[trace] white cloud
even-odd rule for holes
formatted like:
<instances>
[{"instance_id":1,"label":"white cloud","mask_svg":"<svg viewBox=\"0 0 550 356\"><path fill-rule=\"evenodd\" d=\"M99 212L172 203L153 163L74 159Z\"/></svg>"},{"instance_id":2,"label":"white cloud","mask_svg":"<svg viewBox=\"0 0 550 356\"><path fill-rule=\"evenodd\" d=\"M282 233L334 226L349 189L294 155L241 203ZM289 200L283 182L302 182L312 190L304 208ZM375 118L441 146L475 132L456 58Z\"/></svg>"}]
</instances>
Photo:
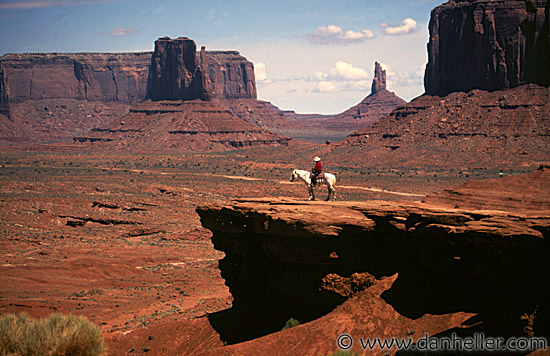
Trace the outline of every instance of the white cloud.
<instances>
[{"instance_id":1,"label":"white cloud","mask_svg":"<svg viewBox=\"0 0 550 356\"><path fill-rule=\"evenodd\" d=\"M357 68L353 66L353 65L343 61L339 61L335 63L334 67L330 69L328 73L325 73L321 71L318 71L308 78L309 81L356 81L368 79L369 75L367 71L361 68Z\"/></svg>"},{"instance_id":2,"label":"white cloud","mask_svg":"<svg viewBox=\"0 0 550 356\"><path fill-rule=\"evenodd\" d=\"M329 25L327 26L323 26L318 28L311 33L306 35L305 37L310 43L323 45L328 44L345 44L362 42L367 39L370 39L375 37L374 33L368 29L364 29L359 32L357 32L350 30L344 31L341 27L333 25Z\"/></svg>"},{"instance_id":3,"label":"white cloud","mask_svg":"<svg viewBox=\"0 0 550 356\"><path fill-rule=\"evenodd\" d=\"M370 87L370 76L366 70L354 67L353 65L343 61L339 61L326 73L319 71L308 78L309 81L313 81L317 83L312 91L322 93L330 93L348 91L367 91Z\"/></svg>"},{"instance_id":4,"label":"white cloud","mask_svg":"<svg viewBox=\"0 0 550 356\"><path fill-rule=\"evenodd\" d=\"M93 4L109 2L108 0L16 0L3 3L0 3L0 9L25 9L42 8L58 6L69 6L89 4Z\"/></svg>"},{"instance_id":5,"label":"white cloud","mask_svg":"<svg viewBox=\"0 0 550 356\"><path fill-rule=\"evenodd\" d=\"M335 67L331 69L328 77L331 79L350 80L363 80L369 77L367 71L361 68L356 68L352 65L342 61L340 61L335 64Z\"/></svg>"},{"instance_id":6,"label":"white cloud","mask_svg":"<svg viewBox=\"0 0 550 356\"><path fill-rule=\"evenodd\" d=\"M418 31L418 24L414 19L410 18L406 18L400 25L391 25L385 22L382 23L378 26L384 28L383 33L385 35L404 35L416 32Z\"/></svg>"},{"instance_id":7,"label":"white cloud","mask_svg":"<svg viewBox=\"0 0 550 356\"><path fill-rule=\"evenodd\" d=\"M262 85L266 85L272 83L272 81L268 78L265 64L260 62L261 63L255 63L254 66L254 73L256 81L257 84Z\"/></svg>"},{"instance_id":8,"label":"white cloud","mask_svg":"<svg viewBox=\"0 0 550 356\"><path fill-rule=\"evenodd\" d=\"M318 83L317 84L313 90L313 92L323 92L328 93L332 92L341 91L340 90L339 86L334 82L322 81Z\"/></svg>"},{"instance_id":9,"label":"white cloud","mask_svg":"<svg viewBox=\"0 0 550 356\"><path fill-rule=\"evenodd\" d=\"M136 34L139 32L134 28L128 28L118 27L107 34L114 36L124 36Z\"/></svg>"}]
</instances>

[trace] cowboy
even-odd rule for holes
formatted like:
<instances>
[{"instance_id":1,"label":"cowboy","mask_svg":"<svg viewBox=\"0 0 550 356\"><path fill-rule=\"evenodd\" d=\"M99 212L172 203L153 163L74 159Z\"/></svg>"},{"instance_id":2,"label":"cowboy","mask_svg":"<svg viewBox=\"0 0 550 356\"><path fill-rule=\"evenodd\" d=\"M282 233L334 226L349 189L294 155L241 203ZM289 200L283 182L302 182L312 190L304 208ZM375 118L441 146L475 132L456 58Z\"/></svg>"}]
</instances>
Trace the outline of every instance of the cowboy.
<instances>
[{"instance_id":1,"label":"cowboy","mask_svg":"<svg viewBox=\"0 0 550 356\"><path fill-rule=\"evenodd\" d=\"M317 157L315 157L314 159L315 163L316 161L315 166L312 171L313 174L312 179L312 185L316 185L316 181L318 176L322 173L322 165L321 158Z\"/></svg>"}]
</instances>

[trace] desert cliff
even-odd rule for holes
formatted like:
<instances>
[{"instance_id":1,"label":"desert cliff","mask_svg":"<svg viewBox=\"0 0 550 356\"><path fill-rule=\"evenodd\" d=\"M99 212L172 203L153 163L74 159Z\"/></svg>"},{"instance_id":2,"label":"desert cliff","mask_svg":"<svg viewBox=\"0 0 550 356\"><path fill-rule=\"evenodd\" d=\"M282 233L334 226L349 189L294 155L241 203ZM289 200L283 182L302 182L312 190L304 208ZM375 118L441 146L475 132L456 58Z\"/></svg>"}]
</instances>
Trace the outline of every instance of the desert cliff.
<instances>
[{"instance_id":1,"label":"desert cliff","mask_svg":"<svg viewBox=\"0 0 550 356\"><path fill-rule=\"evenodd\" d=\"M246 333L238 328L238 319L234 321L233 333L226 331L229 339L235 341L257 337L281 328L289 317L320 324L318 318L332 311L335 306L366 290L377 281L398 274L397 278L381 296L401 316L413 319L426 315L440 316L461 312L472 313L470 323L463 317L454 327L460 326L464 335L480 332L493 335L548 335L548 301L543 292L550 251L547 240L550 230L547 200L543 211L527 213L506 211L457 209L430 204L406 204L376 201L362 202L339 202L331 204L282 199L242 199L227 205L210 205L197 208L203 225L212 231L215 248L225 253L225 258L219 262L222 275L234 298L233 316L246 315L248 307L267 317ZM385 329L372 336L388 337L397 335L399 322L384 320ZM335 338L338 332L358 332L351 329L365 327L342 322L342 328L333 328ZM383 317L374 310L369 310L373 324ZM540 172L547 184L549 170ZM288 350L283 337L281 349Z\"/></svg>"}]
</instances>

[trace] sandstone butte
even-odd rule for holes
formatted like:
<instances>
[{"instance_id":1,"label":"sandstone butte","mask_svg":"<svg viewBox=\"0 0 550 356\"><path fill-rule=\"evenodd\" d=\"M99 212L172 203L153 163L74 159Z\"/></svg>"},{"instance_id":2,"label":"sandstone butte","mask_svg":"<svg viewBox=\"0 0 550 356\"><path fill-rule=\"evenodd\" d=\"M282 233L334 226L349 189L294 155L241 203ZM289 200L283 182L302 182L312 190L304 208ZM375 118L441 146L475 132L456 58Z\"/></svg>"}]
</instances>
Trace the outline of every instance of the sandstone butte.
<instances>
[{"instance_id":1,"label":"sandstone butte","mask_svg":"<svg viewBox=\"0 0 550 356\"><path fill-rule=\"evenodd\" d=\"M197 208L203 226L211 230L215 248L226 253L219 267L234 299L233 308L211 315L208 319L223 341L233 344L205 354L214 355L293 354L324 355L335 350L335 340L342 332L356 337L411 338L417 340L425 334L445 336L455 333L463 337L479 333L507 337L550 335L550 305L546 293L550 287L546 275L550 267L550 198L540 193L550 188L550 170L543 167L527 175L503 178L500 185L493 181L473 182L454 191L481 194L476 208L455 208L459 201L466 204L472 200L465 193L461 199L444 193L421 203L403 203L382 201L325 203L285 199L240 199L229 205L214 204ZM517 189L530 183L532 189L522 194L531 198L519 204ZM278 332L290 317L303 323L289 330ZM513 206L498 203L515 200ZM382 355L387 351L378 351L371 354Z\"/></svg>"}]
</instances>

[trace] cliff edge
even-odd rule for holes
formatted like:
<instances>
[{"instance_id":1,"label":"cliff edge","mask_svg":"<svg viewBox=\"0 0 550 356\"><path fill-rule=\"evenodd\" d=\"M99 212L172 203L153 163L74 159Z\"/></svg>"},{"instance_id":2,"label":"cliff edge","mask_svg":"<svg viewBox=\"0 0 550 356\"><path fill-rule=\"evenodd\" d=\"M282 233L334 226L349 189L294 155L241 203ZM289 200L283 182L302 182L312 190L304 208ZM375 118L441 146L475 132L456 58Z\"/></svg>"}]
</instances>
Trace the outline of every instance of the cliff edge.
<instances>
[{"instance_id":1,"label":"cliff edge","mask_svg":"<svg viewBox=\"0 0 550 356\"><path fill-rule=\"evenodd\" d=\"M280 329L288 318L317 323L336 306L364 290L384 279L398 274L397 280L380 296L400 315L414 320L424 315L441 316L460 312L475 313L475 318L460 326L462 335L471 335L475 332L503 336L550 335L548 301L543 291L549 288L546 275L549 270L550 244L550 216L547 211L526 214L501 211L456 209L428 204L405 204L381 201L324 203L282 199L242 199L227 205L210 205L197 208L203 226L211 230L214 247L226 254L220 262L221 273L234 298L233 313L237 318L226 333L220 328L221 337L236 342L254 338ZM262 322L239 336L238 315L246 315L249 308L266 317ZM384 323L385 329L368 337L386 337L395 335L395 319L388 320L371 309L372 323ZM341 327L332 324L332 330L351 333L362 325L347 325L345 316L340 315ZM332 351L327 343L325 353Z\"/></svg>"}]
</instances>

